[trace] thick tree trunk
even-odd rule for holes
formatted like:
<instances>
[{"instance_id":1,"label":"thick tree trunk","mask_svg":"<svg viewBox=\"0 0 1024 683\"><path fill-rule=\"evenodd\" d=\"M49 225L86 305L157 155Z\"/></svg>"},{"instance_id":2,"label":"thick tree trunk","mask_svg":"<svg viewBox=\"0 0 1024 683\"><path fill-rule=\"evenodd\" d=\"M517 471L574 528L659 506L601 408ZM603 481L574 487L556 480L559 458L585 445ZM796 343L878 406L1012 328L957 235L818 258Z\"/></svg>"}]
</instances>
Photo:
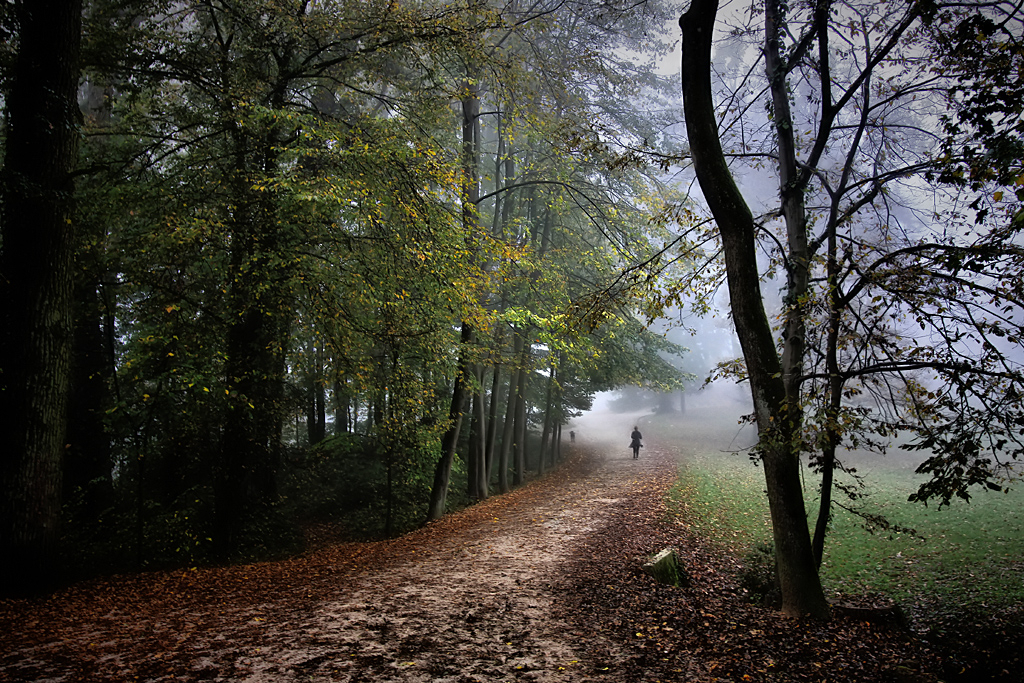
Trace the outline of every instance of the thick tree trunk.
<instances>
[{"instance_id":1,"label":"thick tree trunk","mask_svg":"<svg viewBox=\"0 0 1024 683\"><path fill-rule=\"evenodd\" d=\"M280 329L278 318L259 308L243 306L243 312L228 330L226 371L228 386L228 408L222 434L221 457L215 484L216 535L215 540L219 552L227 557L239 548L239 534L247 516L254 508L275 502L277 498L277 475L279 470L284 368L283 347L284 330Z\"/></svg>"},{"instance_id":2,"label":"thick tree trunk","mask_svg":"<svg viewBox=\"0 0 1024 683\"><path fill-rule=\"evenodd\" d=\"M17 4L18 50L5 103L8 125L2 181L2 242L0 258L0 435L0 563L0 592L34 592L49 587L57 572L56 557L61 506L61 464L64 451L71 366L74 232L72 223L74 186L72 178L79 142L77 100L82 4L80 0L37 0Z\"/></svg>"},{"instance_id":3,"label":"thick tree trunk","mask_svg":"<svg viewBox=\"0 0 1024 683\"><path fill-rule=\"evenodd\" d=\"M710 73L712 39L718 0L694 0L688 12L679 19L683 34L682 85L685 117L690 148L699 183L717 223L722 240L732 311L747 368L759 431L759 448L765 472L784 613L828 618L829 612L814 560L804 506L799 471L799 407L787 400L788 383L776 349L774 337L763 306L756 255L755 228L752 215L734 181L721 148L713 104Z\"/></svg>"}]
</instances>

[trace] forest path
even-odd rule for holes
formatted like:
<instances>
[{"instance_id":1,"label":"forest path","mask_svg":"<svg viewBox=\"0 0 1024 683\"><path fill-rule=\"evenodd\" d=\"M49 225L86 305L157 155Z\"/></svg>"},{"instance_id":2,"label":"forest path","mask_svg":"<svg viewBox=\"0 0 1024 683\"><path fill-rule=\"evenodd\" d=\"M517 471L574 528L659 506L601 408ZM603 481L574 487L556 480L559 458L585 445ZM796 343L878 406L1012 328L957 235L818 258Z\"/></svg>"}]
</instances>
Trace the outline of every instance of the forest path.
<instances>
[{"instance_id":1,"label":"forest path","mask_svg":"<svg viewBox=\"0 0 1024 683\"><path fill-rule=\"evenodd\" d=\"M0 602L0 681L360 681L566 681L609 680L605 675L587 679L577 646L585 637L552 608L559 592L571 584L568 568L596 530L618 525L618 535L629 531L622 514L640 508L656 514L662 492L675 472L675 458L649 441L639 460L633 460L627 448L631 417L606 414L576 425L577 443L564 442L565 465L509 495L495 497L400 538L387 542L342 544L282 562L115 577L76 585L41 602ZM587 671L608 670L589 663Z\"/></svg>"}]
</instances>

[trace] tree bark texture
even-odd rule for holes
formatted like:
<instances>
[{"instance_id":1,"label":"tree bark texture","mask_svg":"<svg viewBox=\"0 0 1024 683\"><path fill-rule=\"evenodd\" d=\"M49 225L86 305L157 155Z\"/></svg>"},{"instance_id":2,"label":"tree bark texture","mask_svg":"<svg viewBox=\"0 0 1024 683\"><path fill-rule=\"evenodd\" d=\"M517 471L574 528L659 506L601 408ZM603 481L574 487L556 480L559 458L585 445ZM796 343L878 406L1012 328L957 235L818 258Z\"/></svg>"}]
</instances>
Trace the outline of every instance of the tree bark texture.
<instances>
[{"instance_id":1,"label":"tree bark texture","mask_svg":"<svg viewBox=\"0 0 1024 683\"><path fill-rule=\"evenodd\" d=\"M447 495L450 484L452 466L459 439L466 401L468 394L466 385L470 368L467 360L468 352L467 348L474 336L473 327L467 322L463 322L460 340L461 349L458 370L454 383L449 413L449 426L442 440L442 453L436 465L427 514L427 521L439 519L445 514Z\"/></svg>"},{"instance_id":2,"label":"tree bark texture","mask_svg":"<svg viewBox=\"0 0 1024 683\"><path fill-rule=\"evenodd\" d=\"M718 226L726 264L730 304L746 364L758 424L760 452L765 471L779 579L783 600L782 610L785 614L828 618L829 611L815 566L803 500L799 468L798 424L791 419L783 371L771 327L764 310L756 254L756 237L753 217L732 176L721 147L712 97L710 70L712 41L718 0L695 0L679 21L683 33L682 88L688 140L698 180Z\"/></svg>"},{"instance_id":3,"label":"tree bark texture","mask_svg":"<svg viewBox=\"0 0 1024 683\"><path fill-rule=\"evenodd\" d=\"M508 475L515 433L517 399L523 379L523 369L516 364L509 374L509 387L506 399L506 410L503 422L498 461L498 488L501 493L508 493L511 489ZM522 353L524 343L523 336L517 330L513 336L513 357L518 361Z\"/></svg>"},{"instance_id":4,"label":"tree bark texture","mask_svg":"<svg viewBox=\"0 0 1024 683\"><path fill-rule=\"evenodd\" d=\"M489 490L494 473L496 462L497 435L499 426L498 409L501 404L501 363L493 365L492 372L490 398L488 405L485 451L485 473L484 478Z\"/></svg>"},{"instance_id":5,"label":"tree bark texture","mask_svg":"<svg viewBox=\"0 0 1024 683\"><path fill-rule=\"evenodd\" d=\"M2 253L0 257L0 363L0 439L0 566L4 567L0 582L5 592L32 592L45 589L54 576L61 503L61 463L64 450L71 370L74 231L72 222L74 187L72 177L80 139L77 99L82 4L80 0L36 0L16 4L19 31L18 52L5 104L8 125L2 181Z\"/></svg>"},{"instance_id":6,"label":"tree bark texture","mask_svg":"<svg viewBox=\"0 0 1024 683\"><path fill-rule=\"evenodd\" d=\"M483 379L483 369L478 363L473 367L472 372L475 378L470 409L471 413L470 434L467 457L467 494L470 500L481 500L487 497L487 483L484 479L486 471L485 460L485 442L484 397L482 389Z\"/></svg>"}]
</instances>

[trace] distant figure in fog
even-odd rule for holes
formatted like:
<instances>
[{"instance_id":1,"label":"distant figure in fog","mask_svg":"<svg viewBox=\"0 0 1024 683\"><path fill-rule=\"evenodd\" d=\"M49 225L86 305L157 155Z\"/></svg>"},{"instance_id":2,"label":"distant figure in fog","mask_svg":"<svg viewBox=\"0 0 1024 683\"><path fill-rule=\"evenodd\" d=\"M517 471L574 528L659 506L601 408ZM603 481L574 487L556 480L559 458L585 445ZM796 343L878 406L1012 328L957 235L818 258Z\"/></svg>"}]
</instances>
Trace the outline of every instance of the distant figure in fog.
<instances>
[{"instance_id":1,"label":"distant figure in fog","mask_svg":"<svg viewBox=\"0 0 1024 683\"><path fill-rule=\"evenodd\" d=\"M638 459L639 453L639 449L643 446L641 442L643 437L637 426L634 426L634 429L631 434L631 440L630 447L633 452L633 459Z\"/></svg>"},{"instance_id":2,"label":"distant figure in fog","mask_svg":"<svg viewBox=\"0 0 1024 683\"><path fill-rule=\"evenodd\" d=\"M575 442L575 433L574 431L570 431L570 442L573 443Z\"/></svg>"}]
</instances>

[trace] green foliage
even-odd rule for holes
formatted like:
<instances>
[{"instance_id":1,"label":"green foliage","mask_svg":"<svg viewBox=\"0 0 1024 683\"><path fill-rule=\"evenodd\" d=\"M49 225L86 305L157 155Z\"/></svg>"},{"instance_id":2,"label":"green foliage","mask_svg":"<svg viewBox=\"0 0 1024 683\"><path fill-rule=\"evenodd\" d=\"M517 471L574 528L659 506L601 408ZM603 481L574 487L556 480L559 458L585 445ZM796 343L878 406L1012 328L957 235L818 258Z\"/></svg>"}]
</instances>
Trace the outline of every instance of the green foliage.
<instances>
[{"instance_id":1,"label":"green foliage","mask_svg":"<svg viewBox=\"0 0 1024 683\"><path fill-rule=\"evenodd\" d=\"M90 508L82 490L78 490L65 503L62 548L67 563L64 568L66 579L76 579L116 571L123 572L203 564L212 560L210 537L212 522L209 503L210 491L201 487L187 489L173 499L162 502L151 498L140 501L137 491L131 490L130 485L116 490L111 506L98 512Z\"/></svg>"},{"instance_id":2,"label":"green foliage","mask_svg":"<svg viewBox=\"0 0 1024 683\"><path fill-rule=\"evenodd\" d=\"M317 523L328 523L340 529L345 538L370 539L405 532L421 524L430 487L433 464L437 458L439 445L436 441L419 444L404 452L389 451L384 442L351 435L340 435L327 439L307 453L297 453L290 463L284 484L284 502L282 506L288 517L305 526Z\"/></svg>"},{"instance_id":3,"label":"green foliage","mask_svg":"<svg viewBox=\"0 0 1024 683\"><path fill-rule=\"evenodd\" d=\"M421 523L460 356L480 365L527 368L527 421L544 423L543 367L556 372L549 415L557 424L588 405L595 391L622 380L667 385L678 379L659 354L677 352L648 333L629 312L650 285L651 236L666 237L666 207L677 194L662 185L644 152L661 141L665 114L649 117L614 106L617 96L653 102L669 83L648 69L627 68L618 46L658 55L667 47L648 30L658 18L618 12L616 31L584 20L589 9L568 6L534 15L427 3L399 7L387 2L108 2L92 2L86 21L84 113L77 205L79 282L98 302L78 313L84 324L102 333L107 395L91 407L110 439L109 508L99 513L83 492L67 504L68 551L88 558L89 567L149 567L271 555L299 548L303 525L327 520L357 537L397 533ZM480 201L471 207L456 102L468 96L470 81L480 84L485 107L476 125ZM601 300L593 330L581 323L580 300ZM343 432L307 452L306 433L318 428ZM458 328L467 321L478 331L476 342L460 344ZM615 282L626 263L637 275L625 289ZM524 352L512 357L513 332L528 341ZM463 458L455 459L454 484L467 478ZM460 491L449 504L467 503Z\"/></svg>"},{"instance_id":4,"label":"green foliage","mask_svg":"<svg viewBox=\"0 0 1024 683\"><path fill-rule=\"evenodd\" d=\"M739 586L745 590L750 601L768 607L777 608L781 602L776 571L776 562L773 544L768 543L757 543L741 558L742 569L738 573Z\"/></svg>"}]
</instances>

